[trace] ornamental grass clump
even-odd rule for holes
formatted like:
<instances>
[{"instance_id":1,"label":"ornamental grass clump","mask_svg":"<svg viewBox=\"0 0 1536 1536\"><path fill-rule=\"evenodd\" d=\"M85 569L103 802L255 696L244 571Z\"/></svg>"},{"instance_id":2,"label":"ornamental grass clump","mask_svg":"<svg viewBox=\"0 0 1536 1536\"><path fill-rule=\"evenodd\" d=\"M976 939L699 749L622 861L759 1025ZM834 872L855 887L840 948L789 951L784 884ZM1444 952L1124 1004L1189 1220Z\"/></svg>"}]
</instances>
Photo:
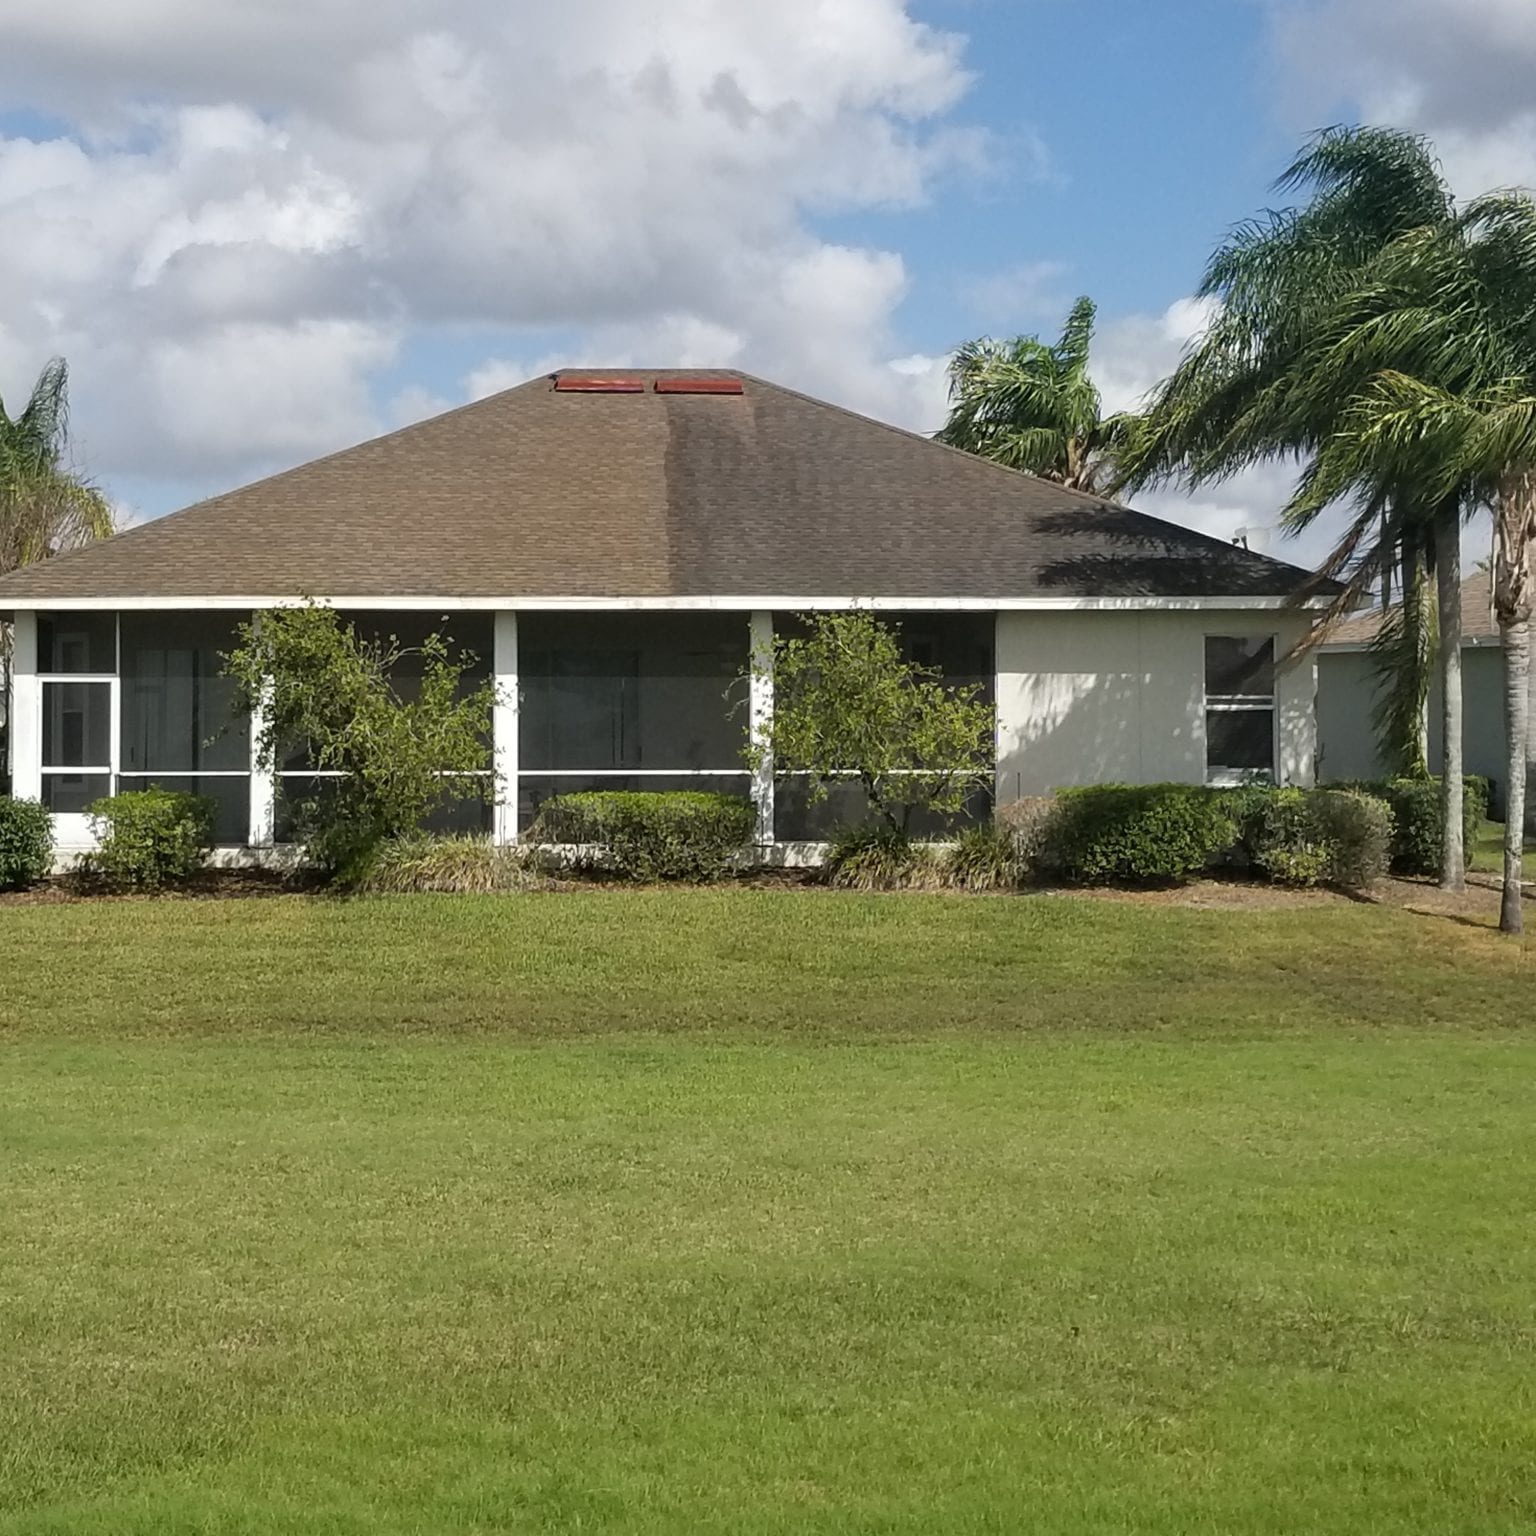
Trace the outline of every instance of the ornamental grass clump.
<instances>
[{"instance_id":1,"label":"ornamental grass clump","mask_svg":"<svg viewBox=\"0 0 1536 1536\"><path fill-rule=\"evenodd\" d=\"M495 845L485 836L415 836L387 841L377 849L365 875L356 886L361 893L384 894L435 893L496 893L526 890L537 884L537 877L518 850Z\"/></svg>"},{"instance_id":2,"label":"ornamental grass clump","mask_svg":"<svg viewBox=\"0 0 1536 1536\"><path fill-rule=\"evenodd\" d=\"M828 883L837 888L864 891L928 890L941 889L948 881L947 851L912 841L905 832L882 825L863 824L838 830L828 844L824 868Z\"/></svg>"}]
</instances>

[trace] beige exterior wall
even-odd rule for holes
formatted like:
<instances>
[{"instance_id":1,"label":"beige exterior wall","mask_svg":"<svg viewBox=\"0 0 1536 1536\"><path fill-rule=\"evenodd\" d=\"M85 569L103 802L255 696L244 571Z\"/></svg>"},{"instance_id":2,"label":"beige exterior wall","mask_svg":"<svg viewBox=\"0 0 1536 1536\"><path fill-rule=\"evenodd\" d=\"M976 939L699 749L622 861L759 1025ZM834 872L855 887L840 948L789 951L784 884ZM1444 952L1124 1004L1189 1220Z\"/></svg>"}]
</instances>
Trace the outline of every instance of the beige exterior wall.
<instances>
[{"instance_id":1,"label":"beige exterior wall","mask_svg":"<svg viewBox=\"0 0 1536 1536\"><path fill-rule=\"evenodd\" d=\"M1063 787L1103 782L1205 782L1204 641L1206 635L1276 636L1278 655L1284 656L1305 631L1307 619L1286 611L1206 610L1189 612L1001 612L997 618L998 803ZM1277 764L1281 782L1300 785L1313 783L1316 751L1316 667L1310 657L1283 665L1277 680Z\"/></svg>"},{"instance_id":2,"label":"beige exterior wall","mask_svg":"<svg viewBox=\"0 0 1536 1536\"><path fill-rule=\"evenodd\" d=\"M1385 771L1379 757L1372 717L1378 694L1378 682L1369 652L1362 649L1324 650L1319 655L1319 773L1324 782L1381 776ZM1508 770L1504 708L1503 648L1495 641L1464 645L1462 653L1463 683L1463 749L1465 770L1491 779L1495 808L1501 815ZM1443 765L1441 692L1437 680L1432 683L1428 705L1428 744L1430 771L1438 773Z\"/></svg>"}]
</instances>

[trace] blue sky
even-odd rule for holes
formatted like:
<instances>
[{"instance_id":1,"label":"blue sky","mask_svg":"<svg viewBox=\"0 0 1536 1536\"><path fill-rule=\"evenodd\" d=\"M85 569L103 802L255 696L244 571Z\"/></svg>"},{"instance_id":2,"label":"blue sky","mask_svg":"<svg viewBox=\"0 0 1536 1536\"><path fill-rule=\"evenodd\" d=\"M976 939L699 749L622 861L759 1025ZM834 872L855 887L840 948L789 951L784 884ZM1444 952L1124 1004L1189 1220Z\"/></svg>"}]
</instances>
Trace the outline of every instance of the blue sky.
<instances>
[{"instance_id":1,"label":"blue sky","mask_svg":"<svg viewBox=\"0 0 1536 1536\"><path fill-rule=\"evenodd\" d=\"M143 518L572 361L742 366L917 430L939 424L946 353L966 336L1055 329L1073 296L1089 292L1101 306L1096 369L1111 405L1129 404L1170 367L1201 318L1189 295L1223 230L1265 203L1272 180L1308 130L1335 120L1389 121L1433 134L1460 189L1536 180L1536 5L1520 0L792 0L753 8L718 0L274 0L66 0L46 9L0 0L0 216L0 391L13 401L49 354L71 359L78 456L134 518ZM1161 495L1152 509L1223 534L1272 521L1286 475L1267 470L1191 499Z\"/></svg>"}]
</instances>

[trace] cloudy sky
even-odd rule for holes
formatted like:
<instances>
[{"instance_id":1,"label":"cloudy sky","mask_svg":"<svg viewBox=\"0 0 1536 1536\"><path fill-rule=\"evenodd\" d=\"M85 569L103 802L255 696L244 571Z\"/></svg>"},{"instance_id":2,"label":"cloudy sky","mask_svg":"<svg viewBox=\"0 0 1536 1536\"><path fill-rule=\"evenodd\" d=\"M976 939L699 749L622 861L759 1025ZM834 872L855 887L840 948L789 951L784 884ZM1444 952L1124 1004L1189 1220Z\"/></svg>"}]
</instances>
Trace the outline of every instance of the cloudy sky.
<instances>
[{"instance_id":1,"label":"cloudy sky","mask_svg":"<svg viewBox=\"0 0 1536 1536\"><path fill-rule=\"evenodd\" d=\"M0 0L0 395L16 404L45 358L62 352L74 371L76 457L140 519L568 363L740 366L920 431L941 423L945 354L965 336L1054 329L1078 291L1101 304L1096 371L1110 406L1128 405L1169 368L1201 317L1190 297L1206 255L1228 225L1266 203L1269 184L1306 131L1337 120L1389 122L1431 132L1460 191L1536 180L1536 0L568 0ZM1154 509L1223 534L1271 521L1287 482L1271 472Z\"/></svg>"}]
</instances>

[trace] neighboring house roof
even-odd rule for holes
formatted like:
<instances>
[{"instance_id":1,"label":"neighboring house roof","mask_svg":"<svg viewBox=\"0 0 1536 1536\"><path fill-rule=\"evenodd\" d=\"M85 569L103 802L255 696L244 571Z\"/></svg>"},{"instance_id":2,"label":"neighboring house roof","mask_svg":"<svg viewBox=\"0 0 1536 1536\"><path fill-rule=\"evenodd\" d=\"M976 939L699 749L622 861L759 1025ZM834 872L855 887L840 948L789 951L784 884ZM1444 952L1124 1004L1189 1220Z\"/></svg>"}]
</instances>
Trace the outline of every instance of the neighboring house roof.
<instances>
[{"instance_id":1,"label":"neighboring house roof","mask_svg":"<svg viewBox=\"0 0 1536 1536\"><path fill-rule=\"evenodd\" d=\"M1492 599L1492 577L1481 570L1463 582L1461 592L1463 644L1485 645L1500 642L1500 634L1494 615ZM1337 625L1321 648L1358 648L1370 645L1380 630L1384 615L1382 609L1378 608Z\"/></svg>"},{"instance_id":2,"label":"neighboring house roof","mask_svg":"<svg viewBox=\"0 0 1536 1536\"><path fill-rule=\"evenodd\" d=\"M1287 597L1306 572L1171 523L1004 468L748 375L718 371L607 370L582 374L602 391L588 393L571 374L548 376L185 509L101 543L0 577L0 606L46 605L50 600L177 597L380 596L634 598L775 596L948 598ZM638 381L633 393L612 390L620 379Z\"/></svg>"}]
</instances>

